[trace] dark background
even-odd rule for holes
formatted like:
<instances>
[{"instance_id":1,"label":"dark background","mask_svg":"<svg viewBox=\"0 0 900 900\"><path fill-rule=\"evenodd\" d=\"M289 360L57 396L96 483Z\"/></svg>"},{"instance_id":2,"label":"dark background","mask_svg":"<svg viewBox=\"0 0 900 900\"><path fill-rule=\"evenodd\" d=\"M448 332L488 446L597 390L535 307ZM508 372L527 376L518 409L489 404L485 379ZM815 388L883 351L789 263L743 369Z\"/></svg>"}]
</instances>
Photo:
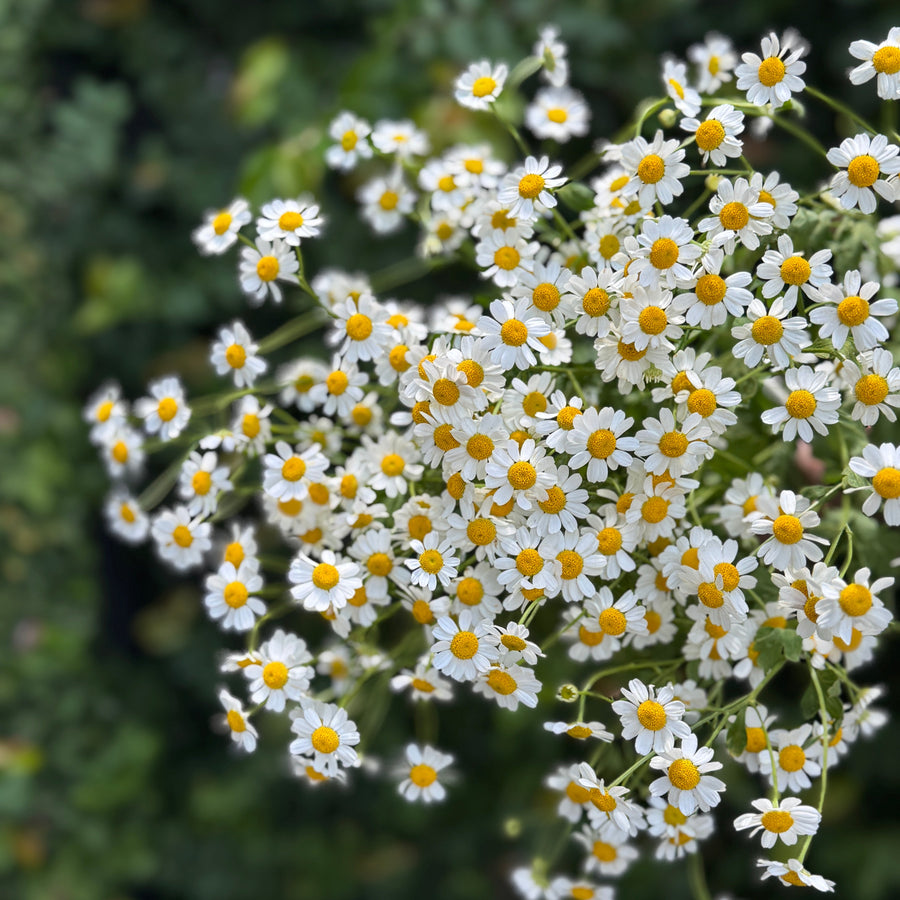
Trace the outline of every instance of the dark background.
<instances>
[{"instance_id":1,"label":"dark background","mask_svg":"<svg viewBox=\"0 0 900 900\"><path fill-rule=\"evenodd\" d=\"M256 203L310 189L330 215L327 239L309 245L308 270L330 265L373 271L410 253L411 235L379 241L353 220L352 185L322 170L327 121L343 107L369 118L411 115L434 135L478 136L486 126L452 102L452 81L464 65L483 56L512 62L529 53L541 23L556 22L569 46L573 85L586 93L593 111L592 136L612 135L643 96L658 94L659 55L678 55L712 29L731 35L739 49L756 49L765 30L794 26L812 43L807 81L851 101L865 115L879 116L873 83L853 91L845 78L853 38L882 39L898 20L896 4L867 2L718 4L671 0L645 2L434 0L236 3L219 0L6 0L0 4L0 737L0 897L20 900L236 900L240 898L484 898L509 896L507 873L538 840L533 800L544 772L559 759L560 745L539 730L543 712L498 715L484 702L462 704L442 716L441 746L457 754L462 779L441 809L410 808L396 796L392 781L359 777L351 790L311 790L284 777L282 733L264 725L261 751L239 758L212 729L221 636L200 612L196 584L164 575L149 551L123 548L106 537L98 513L107 482L80 421L84 399L107 377L118 379L131 397L160 372L180 371L192 393L211 387L207 342L217 325L247 311L230 260L199 259L188 237L204 211L242 193ZM894 723L874 741L860 743L830 782L824 825L809 858L810 868L838 881L839 897L872 900L900 895L897 730ZM750 898L770 895L753 874L759 845L731 832L725 814L707 847L709 884ZM622 897L687 897L685 870L640 863L623 882ZM780 152L777 137L761 166L807 186L827 174ZM395 699L375 749L401 748L411 727L408 709ZM897 697L896 641L885 640L866 681L890 681ZM281 315L268 310L254 315L254 334L266 333ZM749 785L729 798L736 814L752 797ZM828 134L832 118L816 110L810 124ZM427 301L418 285L402 293Z\"/></svg>"}]
</instances>

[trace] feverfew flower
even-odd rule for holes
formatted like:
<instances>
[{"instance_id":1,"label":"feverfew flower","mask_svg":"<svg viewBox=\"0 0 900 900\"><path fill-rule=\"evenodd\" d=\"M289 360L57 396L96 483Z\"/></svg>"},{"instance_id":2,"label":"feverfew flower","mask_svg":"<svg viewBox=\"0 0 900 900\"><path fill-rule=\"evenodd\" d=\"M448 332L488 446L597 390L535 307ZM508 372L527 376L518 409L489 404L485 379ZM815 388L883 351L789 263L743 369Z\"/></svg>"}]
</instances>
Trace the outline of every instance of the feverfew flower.
<instances>
[{"instance_id":1,"label":"feverfew flower","mask_svg":"<svg viewBox=\"0 0 900 900\"><path fill-rule=\"evenodd\" d=\"M329 777L336 775L340 766L350 767L358 765L358 756L353 747L359 743L360 737L354 721L350 720L345 709L318 701L306 700L300 708L291 712L292 723L291 730L299 736L291 742L289 750L292 755L304 757L312 756L312 766L316 771Z\"/></svg>"},{"instance_id":2,"label":"feverfew flower","mask_svg":"<svg viewBox=\"0 0 900 900\"><path fill-rule=\"evenodd\" d=\"M399 793L409 802L421 801L425 803L438 802L444 799L447 792L438 779L439 773L453 762L453 757L428 746L419 747L415 744L408 744L405 753L405 777L398 786Z\"/></svg>"},{"instance_id":3,"label":"feverfew flower","mask_svg":"<svg viewBox=\"0 0 900 900\"><path fill-rule=\"evenodd\" d=\"M759 759L760 772L769 778L770 783L774 784L773 775L773 763L775 768L775 776L780 791L798 792L811 786L811 778L817 777L821 771L820 759L822 752L822 745L820 741L809 744L809 739L812 734L812 726L808 723L790 731L779 729L769 730L771 752L766 748L760 752Z\"/></svg>"},{"instance_id":4,"label":"feverfew flower","mask_svg":"<svg viewBox=\"0 0 900 900\"><path fill-rule=\"evenodd\" d=\"M622 725L622 738L628 741L635 739L635 751L642 756L652 750L659 753L676 738L688 738L691 734L689 726L682 720L685 710L684 703L674 699L674 688L669 684L657 690L652 685L648 686L638 679L632 679L629 683L629 688L622 688L622 694L626 699L614 701L611 708L620 718Z\"/></svg>"},{"instance_id":5,"label":"feverfew flower","mask_svg":"<svg viewBox=\"0 0 900 900\"><path fill-rule=\"evenodd\" d=\"M370 158L374 152L366 139L371 130L369 123L351 112L343 111L329 124L329 136L337 143L329 147L324 154L327 166L347 172L356 166L357 160Z\"/></svg>"},{"instance_id":6,"label":"feverfew flower","mask_svg":"<svg viewBox=\"0 0 900 900\"><path fill-rule=\"evenodd\" d=\"M765 849L772 848L779 839L788 846L796 843L799 836L816 834L821 818L820 813L813 807L804 804L798 797L785 797L777 805L764 798L752 801L752 805L758 812L738 816L734 822L734 828L739 831L752 828L751 837L762 830L761 843Z\"/></svg>"},{"instance_id":7,"label":"feverfew flower","mask_svg":"<svg viewBox=\"0 0 900 900\"><path fill-rule=\"evenodd\" d=\"M800 76L806 71L806 64L800 59L807 52L807 47L795 32L786 32L780 40L773 32L761 40L762 56L749 52L742 54L742 64L735 69L737 90L747 91L748 102L761 106L770 104L776 109L788 101L793 93L799 93L806 85Z\"/></svg>"},{"instance_id":8,"label":"feverfew flower","mask_svg":"<svg viewBox=\"0 0 900 900\"><path fill-rule=\"evenodd\" d=\"M469 66L456 80L454 95L457 102L466 107L477 110L488 110L501 93L508 73L508 66L502 63L494 65L488 60L484 59Z\"/></svg>"},{"instance_id":9,"label":"feverfew flower","mask_svg":"<svg viewBox=\"0 0 900 900\"><path fill-rule=\"evenodd\" d=\"M302 198L285 200L275 199L262 206L262 215L256 221L259 237L264 240L269 241L280 239L286 244L293 247L299 246L302 239L320 235L324 220L319 214L319 206Z\"/></svg>"},{"instance_id":10,"label":"feverfew flower","mask_svg":"<svg viewBox=\"0 0 900 900\"><path fill-rule=\"evenodd\" d=\"M431 648L434 655L434 668L457 681L475 681L480 674L486 673L498 658L498 638L490 622L486 620L476 620L468 610L462 610L457 623L448 616L441 616L432 631L435 642Z\"/></svg>"},{"instance_id":11,"label":"feverfew flower","mask_svg":"<svg viewBox=\"0 0 900 900\"><path fill-rule=\"evenodd\" d=\"M283 296L279 281L298 284L299 262L292 248L280 238L270 242L259 237L255 247L242 247L239 269L239 278L242 289L249 296L251 305L259 307L269 295L276 304L281 302Z\"/></svg>"},{"instance_id":12,"label":"feverfew flower","mask_svg":"<svg viewBox=\"0 0 900 900\"><path fill-rule=\"evenodd\" d=\"M104 512L110 528L116 536L129 543L136 544L143 542L149 533L150 525L148 516L141 508L135 499L122 489L115 489L108 497L104 505Z\"/></svg>"},{"instance_id":13,"label":"feverfew flower","mask_svg":"<svg viewBox=\"0 0 900 900\"><path fill-rule=\"evenodd\" d=\"M258 376L265 372L267 367L266 362L257 355L258 347L243 323L236 321L231 325L220 329L216 340L212 345L210 359L218 375L232 374L235 386L239 388L252 387Z\"/></svg>"},{"instance_id":14,"label":"feverfew flower","mask_svg":"<svg viewBox=\"0 0 900 900\"><path fill-rule=\"evenodd\" d=\"M207 211L203 224L193 232L192 238L202 254L221 255L237 241L240 229L252 219L248 202L242 198L236 198L227 208Z\"/></svg>"},{"instance_id":15,"label":"feverfew flower","mask_svg":"<svg viewBox=\"0 0 900 900\"><path fill-rule=\"evenodd\" d=\"M731 80L733 70L737 62L737 56L729 39L717 33L710 33L705 36L703 43L692 45L688 50L688 59L697 66L699 79L698 90L705 94L713 94L723 84Z\"/></svg>"},{"instance_id":16,"label":"feverfew flower","mask_svg":"<svg viewBox=\"0 0 900 900\"><path fill-rule=\"evenodd\" d=\"M777 498L762 494L756 500L756 509L759 514L752 522L751 529L754 534L771 536L760 547L757 553L766 565L771 565L784 572L788 567L799 569L806 565L807 558L814 563L822 559L823 552L814 542L828 545L828 539L809 533L809 529L816 527L820 521L819 515L810 508L811 501L791 491L782 491Z\"/></svg>"},{"instance_id":17,"label":"feverfew flower","mask_svg":"<svg viewBox=\"0 0 900 900\"><path fill-rule=\"evenodd\" d=\"M162 510L151 523L151 533L161 557L179 570L185 570L202 564L204 554L211 548L211 525L207 522L201 522L199 518L192 518L186 506L179 506L172 510Z\"/></svg>"},{"instance_id":18,"label":"feverfew flower","mask_svg":"<svg viewBox=\"0 0 900 900\"><path fill-rule=\"evenodd\" d=\"M831 148L827 154L827 160L840 169L833 177L829 189L845 209L859 208L862 213L874 213L877 204L876 193L889 202L895 200L895 184L884 177L895 175L900 171L900 147L888 143L888 138L880 133L872 137L866 134L858 134L854 137L845 139L838 148Z\"/></svg>"},{"instance_id":19,"label":"feverfew flower","mask_svg":"<svg viewBox=\"0 0 900 900\"><path fill-rule=\"evenodd\" d=\"M762 421L773 426L773 433L777 433L783 425L783 441L793 441L798 435L802 441L811 442L815 432L825 436L828 432L827 426L838 422L838 409L841 403L840 393L828 384L828 373L815 370L807 365L786 370L784 378L789 393L783 405L764 411L761 416Z\"/></svg>"},{"instance_id":20,"label":"feverfew flower","mask_svg":"<svg viewBox=\"0 0 900 900\"><path fill-rule=\"evenodd\" d=\"M744 115L729 104L723 104L713 108L702 123L694 118L683 118L679 124L684 130L693 133L696 145L700 151L703 162L710 162L717 167L726 167L728 158L737 158L741 156L743 144L736 136L744 131Z\"/></svg>"},{"instance_id":21,"label":"feverfew flower","mask_svg":"<svg viewBox=\"0 0 900 900\"><path fill-rule=\"evenodd\" d=\"M305 642L297 636L278 629L272 637L260 646L254 657L254 662L242 668L244 676L250 681L251 700L255 703L264 703L266 709L280 713L285 707L286 700L301 701L314 673L309 663L313 660Z\"/></svg>"},{"instance_id":22,"label":"feverfew flower","mask_svg":"<svg viewBox=\"0 0 900 900\"><path fill-rule=\"evenodd\" d=\"M776 298L769 310L761 300L754 297L747 307L746 316L750 320L750 324L735 326L730 331L737 342L731 351L736 358L743 359L746 366L751 369L759 364L765 355L771 367L774 371L787 368L793 358L811 344L810 336L805 329L808 323L802 316L788 317L788 311L781 297Z\"/></svg>"},{"instance_id":23,"label":"feverfew flower","mask_svg":"<svg viewBox=\"0 0 900 900\"><path fill-rule=\"evenodd\" d=\"M687 68L685 63L672 59L665 59L663 63L663 70L661 74L662 81L668 95L678 110L685 116L694 116L700 111L701 99L697 90L689 85L687 81Z\"/></svg>"},{"instance_id":24,"label":"feverfew flower","mask_svg":"<svg viewBox=\"0 0 900 900\"><path fill-rule=\"evenodd\" d=\"M677 139L665 140L661 130L656 133L651 143L640 136L621 146L621 164L629 178L622 191L625 196L636 195L642 208L649 208L657 199L664 205L671 203L674 197L680 196L684 189L681 180L690 172L690 167L681 161L685 154L684 149L679 149Z\"/></svg>"},{"instance_id":25,"label":"feverfew flower","mask_svg":"<svg viewBox=\"0 0 900 900\"><path fill-rule=\"evenodd\" d=\"M713 760L714 753L711 747L698 747L697 735L690 734L681 741L681 748L675 749L673 741L649 762L651 768L661 770L667 774L650 783L650 793L654 796L667 796L669 804L676 807L685 815L691 815L697 809L706 812L720 802L719 794L725 790L726 785L719 779L707 773L723 768L722 764Z\"/></svg>"},{"instance_id":26,"label":"feverfew flower","mask_svg":"<svg viewBox=\"0 0 900 900\"><path fill-rule=\"evenodd\" d=\"M774 861L759 859L756 866L764 868L760 878L764 880L769 877L777 877L784 885L805 886L811 887L821 892L834 892L834 882L809 872L798 859L790 859L786 862Z\"/></svg>"},{"instance_id":27,"label":"feverfew flower","mask_svg":"<svg viewBox=\"0 0 900 900\"><path fill-rule=\"evenodd\" d=\"M243 750L249 753L254 751L257 743L258 733L247 717L239 700L231 695L228 691L223 689L219 694L219 700L225 710L225 721L228 727L233 741Z\"/></svg>"},{"instance_id":28,"label":"feverfew flower","mask_svg":"<svg viewBox=\"0 0 900 900\"><path fill-rule=\"evenodd\" d=\"M320 563L301 552L293 559L288 574L288 580L296 586L291 588L291 595L308 610L322 612L327 611L330 606L335 610L340 610L363 584L359 572L359 566L354 562L339 559L332 550L322 550Z\"/></svg>"},{"instance_id":29,"label":"feverfew flower","mask_svg":"<svg viewBox=\"0 0 900 900\"><path fill-rule=\"evenodd\" d=\"M590 120L590 110L582 94L568 87L548 87L538 91L532 103L526 110L525 122L529 130L537 137L542 139L549 138L561 143L567 142L573 137L580 137L587 133Z\"/></svg>"},{"instance_id":30,"label":"feverfew flower","mask_svg":"<svg viewBox=\"0 0 900 900\"><path fill-rule=\"evenodd\" d=\"M850 469L859 476L872 480L872 492L861 507L865 516L872 516L884 505L884 520L890 526L900 526L900 446L896 446L892 443L884 443L880 445L868 444L863 450L863 455L852 457L849 462Z\"/></svg>"},{"instance_id":31,"label":"feverfew flower","mask_svg":"<svg viewBox=\"0 0 900 900\"><path fill-rule=\"evenodd\" d=\"M888 100L900 99L900 26L894 26L890 30L886 39L877 44L864 40L857 40L850 43L849 51L852 56L864 62L856 67L849 73L850 82L856 85L862 84L877 76L877 93L880 98Z\"/></svg>"},{"instance_id":32,"label":"feverfew flower","mask_svg":"<svg viewBox=\"0 0 900 900\"><path fill-rule=\"evenodd\" d=\"M144 428L148 434L158 434L161 440L168 441L178 436L184 429L191 417L191 411L185 400L184 392L178 378L174 377L166 377L151 383L147 388L150 396L137 400L134 406L135 415L144 420Z\"/></svg>"},{"instance_id":33,"label":"feverfew flower","mask_svg":"<svg viewBox=\"0 0 900 900\"><path fill-rule=\"evenodd\" d=\"M498 201L509 209L509 214L529 223L557 205L557 201L551 192L565 183L567 179L561 176L562 166L550 164L549 157L543 156L539 159L529 155L524 163L505 176L497 195Z\"/></svg>"},{"instance_id":34,"label":"feverfew flower","mask_svg":"<svg viewBox=\"0 0 900 900\"><path fill-rule=\"evenodd\" d=\"M870 584L870 568L861 568L855 572L852 582L847 583L841 577L822 584L822 598L816 605L816 631L823 639L830 640L834 635L846 643L851 642L854 631L862 635L876 635L885 630L893 616L878 596L879 592L894 586L894 577L879 578Z\"/></svg>"},{"instance_id":35,"label":"feverfew flower","mask_svg":"<svg viewBox=\"0 0 900 900\"><path fill-rule=\"evenodd\" d=\"M232 490L233 486L229 478L229 470L227 466L218 466L218 458L215 452L198 453L194 450L183 463L178 486L180 498L187 502L188 512L191 516L209 516L214 512L218 504L218 493Z\"/></svg>"},{"instance_id":36,"label":"feverfew flower","mask_svg":"<svg viewBox=\"0 0 900 900\"><path fill-rule=\"evenodd\" d=\"M232 562L223 562L216 573L210 575L206 578L204 603L211 618L217 621L223 629L245 632L252 628L258 617L266 613L266 605L260 598L251 595L263 588L263 580L258 571L258 564L248 559L240 562L236 567Z\"/></svg>"},{"instance_id":37,"label":"feverfew flower","mask_svg":"<svg viewBox=\"0 0 900 900\"><path fill-rule=\"evenodd\" d=\"M827 283L820 286L818 292L823 304L812 310L809 317L812 322L820 325L819 335L823 338L831 338L834 347L839 350L843 347L848 335L852 335L857 351L872 350L888 338L888 330L876 317L892 316L898 312L898 303L894 297L871 301L881 285L871 280L863 284L861 274L857 269L846 272L842 285L837 286Z\"/></svg>"},{"instance_id":38,"label":"feverfew flower","mask_svg":"<svg viewBox=\"0 0 900 900\"><path fill-rule=\"evenodd\" d=\"M784 234L778 237L777 250L767 250L757 268L757 276L765 282L762 289L763 298L770 299L781 293L785 309L789 311L793 310L797 301L798 291L802 289L804 294L814 300L818 299L817 290L828 283L833 271L828 262L832 255L830 250L819 250L806 260L801 253L794 251L792 239L788 235Z\"/></svg>"},{"instance_id":39,"label":"feverfew flower","mask_svg":"<svg viewBox=\"0 0 900 900\"><path fill-rule=\"evenodd\" d=\"M386 177L377 177L365 184L358 192L358 200L362 206L361 214L377 234L385 235L401 229L405 218L412 210L415 203L416 195L407 185L402 174L402 169L393 169Z\"/></svg>"}]
</instances>

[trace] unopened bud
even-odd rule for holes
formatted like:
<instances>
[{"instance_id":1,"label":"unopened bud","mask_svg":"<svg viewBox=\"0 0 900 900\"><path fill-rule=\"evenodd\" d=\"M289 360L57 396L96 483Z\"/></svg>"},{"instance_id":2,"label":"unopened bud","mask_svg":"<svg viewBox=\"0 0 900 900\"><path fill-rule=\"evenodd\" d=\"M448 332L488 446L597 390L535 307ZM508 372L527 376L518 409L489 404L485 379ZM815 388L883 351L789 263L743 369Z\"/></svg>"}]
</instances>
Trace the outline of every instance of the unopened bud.
<instances>
[{"instance_id":1,"label":"unopened bud","mask_svg":"<svg viewBox=\"0 0 900 900\"><path fill-rule=\"evenodd\" d=\"M665 128L670 128L677 122L677 114L675 110L668 108L664 108L659 112L658 117L660 124Z\"/></svg>"},{"instance_id":2,"label":"unopened bud","mask_svg":"<svg viewBox=\"0 0 900 900\"><path fill-rule=\"evenodd\" d=\"M580 693L576 685L569 683L563 685L559 688L556 696L561 702L572 703L578 699Z\"/></svg>"}]
</instances>

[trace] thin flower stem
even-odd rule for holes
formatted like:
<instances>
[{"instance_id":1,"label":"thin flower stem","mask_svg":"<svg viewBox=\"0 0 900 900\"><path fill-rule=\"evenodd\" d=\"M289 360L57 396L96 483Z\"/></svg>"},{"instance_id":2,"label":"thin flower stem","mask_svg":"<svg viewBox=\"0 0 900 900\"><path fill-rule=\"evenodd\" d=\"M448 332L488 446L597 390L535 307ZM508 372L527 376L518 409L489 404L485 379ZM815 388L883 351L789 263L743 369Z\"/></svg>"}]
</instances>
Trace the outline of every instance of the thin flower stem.
<instances>
[{"instance_id":1,"label":"thin flower stem","mask_svg":"<svg viewBox=\"0 0 900 900\"><path fill-rule=\"evenodd\" d=\"M609 786L610 788L617 786L627 780L629 776L639 769L655 755L655 751L650 751L638 760L631 766L618 776Z\"/></svg>"},{"instance_id":2,"label":"thin flower stem","mask_svg":"<svg viewBox=\"0 0 900 900\"><path fill-rule=\"evenodd\" d=\"M819 680L817 671L810 660L808 666L811 678L819 703L819 710L822 727L822 756L819 797L817 809L821 817L824 807L827 786L827 761L829 745L829 721L825 698ZM797 857L801 864L804 860L812 841L813 835L811 834L805 837Z\"/></svg>"},{"instance_id":3,"label":"thin flower stem","mask_svg":"<svg viewBox=\"0 0 900 900\"><path fill-rule=\"evenodd\" d=\"M702 854L698 850L690 855L688 866L689 880L692 893L694 900L712 900L706 880Z\"/></svg>"},{"instance_id":4,"label":"thin flower stem","mask_svg":"<svg viewBox=\"0 0 900 900\"><path fill-rule=\"evenodd\" d=\"M828 106L841 115L846 117L864 129L874 134L878 134L878 130L858 115L846 105L830 97L817 89L808 85L804 88L806 93Z\"/></svg>"}]
</instances>

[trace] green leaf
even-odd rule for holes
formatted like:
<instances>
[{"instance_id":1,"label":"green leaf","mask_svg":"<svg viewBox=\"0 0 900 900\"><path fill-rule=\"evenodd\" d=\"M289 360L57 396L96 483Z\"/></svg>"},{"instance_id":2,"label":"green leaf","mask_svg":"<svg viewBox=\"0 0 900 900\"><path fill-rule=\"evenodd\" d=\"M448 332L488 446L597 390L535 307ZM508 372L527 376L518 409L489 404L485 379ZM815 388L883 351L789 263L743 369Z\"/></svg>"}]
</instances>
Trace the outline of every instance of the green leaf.
<instances>
[{"instance_id":1,"label":"green leaf","mask_svg":"<svg viewBox=\"0 0 900 900\"><path fill-rule=\"evenodd\" d=\"M746 706L738 712L733 721L728 727L726 734L726 745L729 753L736 756L743 752L747 744L747 740L745 722Z\"/></svg>"},{"instance_id":2,"label":"green leaf","mask_svg":"<svg viewBox=\"0 0 900 900\"><path fill-rule=\"evenodd\" d=\"M576 211L586 211L592 209L594 205L594 192L587 186L578 182L570 182L558 190L556 194L568 207Z\"/></svg>"}]
</instances>

